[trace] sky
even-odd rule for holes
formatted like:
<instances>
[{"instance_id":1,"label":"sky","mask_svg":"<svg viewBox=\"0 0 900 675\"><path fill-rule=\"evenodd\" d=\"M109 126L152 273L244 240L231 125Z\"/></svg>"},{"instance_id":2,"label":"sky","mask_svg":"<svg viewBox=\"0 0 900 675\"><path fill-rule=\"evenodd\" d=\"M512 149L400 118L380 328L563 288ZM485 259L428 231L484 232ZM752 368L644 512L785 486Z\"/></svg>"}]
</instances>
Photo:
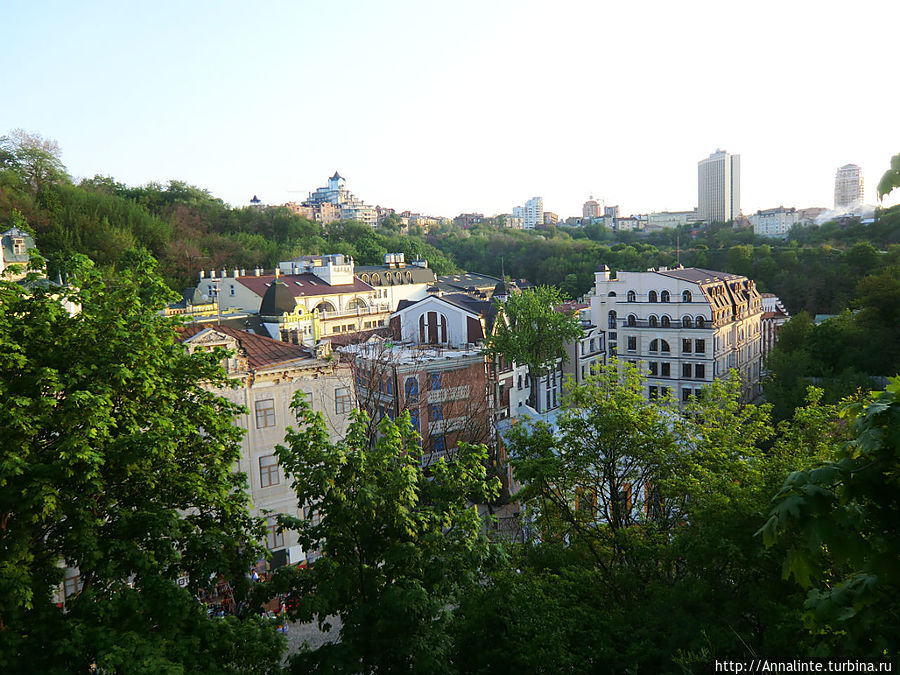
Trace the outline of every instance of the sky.
<instances>
[{"instance_id":1,"label":"sky","mask_svg":"<svg viewBox=\"0 0 900 675\"><path fill-rule=\"evenodd\" d=\"M835 170L848 162L862 166L867 202L875 203L875 184L900 149L900 110L896 42L900 21L900 3L895 0L844 2L792 0L642 2L361 0L268 2L188 1L128 2L0 0L0 134L19 128L58 141L68 172L76 178L104 175L130 185L181 180L206 189L233 206L245 206L254 194L269 205L302 200L338 170L352 192L369 204L451 217L461 212L506 213L535 195L562 218L578 214L590 195L627 213L693 209L697 203L697 162L719 148L741 155L741 206L744 214L778 206L832 206ZM897 193L884 203L900 203Z\"/></svg>"}]
</instances>

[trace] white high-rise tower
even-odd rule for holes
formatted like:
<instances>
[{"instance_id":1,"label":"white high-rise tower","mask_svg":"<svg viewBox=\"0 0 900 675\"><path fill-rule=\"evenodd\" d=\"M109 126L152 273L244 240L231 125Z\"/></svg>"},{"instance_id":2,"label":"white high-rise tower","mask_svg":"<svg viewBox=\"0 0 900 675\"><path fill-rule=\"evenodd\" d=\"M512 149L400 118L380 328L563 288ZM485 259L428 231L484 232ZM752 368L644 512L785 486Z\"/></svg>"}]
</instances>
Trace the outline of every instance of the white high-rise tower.
<instances>
[{"instance_id":1,"label":"white high-rise tower","mask_svg":"<svg viewBox=\"0 0 900 675\"><path fill-rule=\"evenodd\" d=\"M864 189L860 166L849 164L839 168L836 173L834 195L834 208L838 210L855 209L863 204Z\"/></svg>"},{"instance_id":2,"label":"white high-rise tower","mask_svg":"<svg viewBox=\"0 0 900 675\"><path fill-rule=\"evenodd\" d=\"M740 155L732 155L725 151L719 150L698 163L698 219L708 222L724 222L736 219L740 216Z\"/></svg>"}]
</instances>

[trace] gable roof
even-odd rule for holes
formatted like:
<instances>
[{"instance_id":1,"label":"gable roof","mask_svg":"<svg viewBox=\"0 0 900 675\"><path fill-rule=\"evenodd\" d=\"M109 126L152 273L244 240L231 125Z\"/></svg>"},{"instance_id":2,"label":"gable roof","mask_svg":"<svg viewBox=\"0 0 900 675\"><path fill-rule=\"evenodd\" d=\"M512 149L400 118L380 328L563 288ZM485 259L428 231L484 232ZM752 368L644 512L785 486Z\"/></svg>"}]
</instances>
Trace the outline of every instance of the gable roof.
<instances>
[{"instance_id":1,"label":"gable roof","mask_svg":"<svg viewBox=\"0 0 900 675\"><path fill-rule=\"evenodd\" d=\"M293 344L278 341L271 338L226 326L215 325L188 324L178 329L178 340L184 342L207 330L212 330L229 336L237 340L239 348L243 349L251 369L259 369L291 361L312 359L309 353L305 348Z\"/></svg>"}]
</instances>

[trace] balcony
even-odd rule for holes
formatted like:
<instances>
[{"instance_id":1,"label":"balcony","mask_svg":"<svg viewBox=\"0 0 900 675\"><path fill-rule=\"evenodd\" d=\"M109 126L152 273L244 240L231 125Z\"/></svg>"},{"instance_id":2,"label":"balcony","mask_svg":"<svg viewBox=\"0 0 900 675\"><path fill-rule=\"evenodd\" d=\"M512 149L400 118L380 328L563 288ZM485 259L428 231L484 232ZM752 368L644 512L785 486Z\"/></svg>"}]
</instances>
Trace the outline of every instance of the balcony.
<instances>
[{"instance_id":1,"label":"balcony","mask_svg":"<svg viewBox=\"0 0 900 675\"><path fill-rule=\"evenodd\" d=\"M325 320L338 319L352 317L360 317L378 314L390 313L390 308L387 302L366 307L358 307L350 309L331 311L319 311L318 315L320 320Z\"/></svg>"},{"instance_id":2,"label":"balcony","mask_svg":"<svg viewBox=\"0 0 900 675\"><path fill-rule=\"evenodd\" d=\"M468 399L470 390L470 385L461 385L463 386L451 387L428 391L427 396L427 401L429 404Z\"/></svg>"},{"instance_id":3,"label":"balcony","mask_svg":"<svg viewBox=\"0 0 900 675\"><path fill-rule=\"evenodd\" d=\"M638 319L632 324L627 323L627 320L621 320L620 329L638 328L642 329L663 330L712 330L716 327L708 320L702 328L698 328L695 324L687 328L682 326L681 320L676 321L672 320L669 326L663 326L661 322L655 326L651 326L648 320L644 319Z\"/></svg>"}]
</instances>

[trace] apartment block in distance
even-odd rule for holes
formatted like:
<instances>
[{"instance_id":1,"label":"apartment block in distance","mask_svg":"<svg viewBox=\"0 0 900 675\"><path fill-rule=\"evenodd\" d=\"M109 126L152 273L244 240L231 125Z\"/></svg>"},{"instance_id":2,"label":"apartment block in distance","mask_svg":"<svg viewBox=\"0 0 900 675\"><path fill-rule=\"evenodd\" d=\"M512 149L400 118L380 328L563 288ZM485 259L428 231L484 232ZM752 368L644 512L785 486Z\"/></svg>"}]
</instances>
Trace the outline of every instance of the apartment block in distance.
<instances>
[{"instance_id":1,"label":"apartment block in distance","mask_svg":"<svg viewBox=\"0 0 900 675\"><path fill-rule=\"evenodd\" d=\"M638 367L647 378L647 397L651 399L672 394L680 401L687 401L714 380L726 377L734 369L742 376L744 400L751 401L759 395L762 352L762 301L753 281L743 276L697 268L661 268L644 272L619 272L614 279L605 264L595 274L595 285L591 299L593 324L606 326L610 354L617 354L620 366L630 363Z\"/></svg>"},{"instance_id":2,"label":"apartment block in distance","mask_svg":"<svg viewBox=\"0 0 900 675\"><path fill-rule=\"evenodd\" d=\"M838 169L835 176L834 205L835 210L851 210L859 208L863 204L864 194L864 187L860 167L854 164L847 164Z\"/></svg>"},{"instance_id":3,"label":"apartment block in distance","mask_svg":"<svg viewBox=\"0 0 900 675\"><path fill-rule=\"evenodd\" d=\"M698 163L698 218L706 222L725 222L737 219L740 215L740 155L732 155L725 151L719 150Z\"/></svg>"}]
</instances>

